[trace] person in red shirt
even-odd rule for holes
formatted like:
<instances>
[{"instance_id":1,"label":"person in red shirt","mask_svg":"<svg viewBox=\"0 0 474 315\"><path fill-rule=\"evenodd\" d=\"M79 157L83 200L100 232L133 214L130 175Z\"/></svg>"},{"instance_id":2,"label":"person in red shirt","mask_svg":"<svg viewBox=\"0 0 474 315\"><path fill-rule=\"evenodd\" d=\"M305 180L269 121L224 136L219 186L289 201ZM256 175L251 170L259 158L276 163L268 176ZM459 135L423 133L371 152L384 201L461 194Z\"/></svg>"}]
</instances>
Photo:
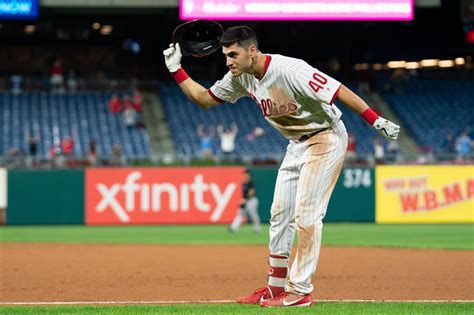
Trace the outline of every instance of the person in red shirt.
<instances>
[{"instance_id":1,"label":"person in red shirt","mask_svg":"<svg viewBox=\"0 0 474 315\"><path fill-rule=\"evenodd\" d=\"M121 108L120 100L116 94L114 94L109 101L109 108L112 113L116 113L120 112Z\"/></svg>"},{"instance_id":2,"label":"person in red shirt","mask_svg":"<svg viewBox=\"0 0 474 315\"><path fill-rule=\"evenodd\" d=\"M62 154L66 156L70 156L73 154L74 148L74 140L71 136L67 136L62 142L61 144Z\"/></svg>"},{"instance_id":3,"label":"person in red shirt","mask_svg":"<svg viewBox=\"0 0 474 315\"><path fill-rule=\"evenodd\" d=\"M51 77L50 81L51 85L51 91L56 92L63 92L64 88L63 83L64 83L63 72L62 64L60 59L56 58L54 62L53 63L51 70Z\"/></svg>"},{"instance_id":4,"label":"person in red shirt","mask_svg":"<svg viewBox=\"0 0 474 315\"><path fill-rule=\"evenodd\" d=\"M143 104L143 99L141 94L139 90L136 90L133 95L132 101L133 103L133 107L137 112L141 112Z\"/></svg>"}]
</instances>

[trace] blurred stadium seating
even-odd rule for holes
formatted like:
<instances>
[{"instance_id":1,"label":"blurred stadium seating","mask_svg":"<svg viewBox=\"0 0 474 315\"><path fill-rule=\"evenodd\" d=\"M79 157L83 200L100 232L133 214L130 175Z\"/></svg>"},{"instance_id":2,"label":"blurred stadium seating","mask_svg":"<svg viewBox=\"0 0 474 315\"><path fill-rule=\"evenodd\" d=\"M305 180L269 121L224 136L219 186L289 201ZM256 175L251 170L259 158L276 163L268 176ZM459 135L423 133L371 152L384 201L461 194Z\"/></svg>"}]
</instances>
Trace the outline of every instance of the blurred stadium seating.
<instances>
[{"instance_id":1,"label":"blurred stadium seating","mask_svg":"<svg viewBox=\"0 0 474 315\"><path fill-rule=\"evenodd\" d=\"M112 2L108 5L92 2L85 6L64 7L65 0L47 4L40 2L39 15L31 20L14 20L0 22L0 37L3 45L0 49L0 162L3 167L9 149L28 151L27 134L39 134L38 158L48 160L50 147L71 134L75 139L73 158L80 160L86 158L89 140L96 140L98 156L106 165L114 144L118 144L128 160L144 160L148 163L186 162L200 157L200 140L196 130L199 124L215 127L221 123L227 128L235 121L239 129L235 145L235 157L248 162L282 159L288 141L265 121L259 108L248 98L208 110L201 109L187 99L172 79L162 59L162 52L169 44L174 28L181 22L176 1L130 1L125 8L122 2ZM464 39L465 32L472 30L472 22L469 17L460 18L460 1L443 1L432 8L417 7L414 20L401 23L372 21L357 22L335 21L329 23L318 21L265 21L222 21L223 28L245 23L255 29L260 39L260 49L265 53L278 53L302 59L357 91L360 82L369 83L378 96L366 101L376 109L391 111L394 118L403 123L403 131L408 130L399 141L400 159L391 159L389 163L418 163L418 157L428 151L437 154L447 133L453 131L455 138L462 129L468 128L472 139L474 122L471 103L474 98L474 60L472 43ZM164 110L157 114L153 108L143 116L148 129L126 129L121 115L109 113L106 103L112 92L136 89L158 94ZM375 132L355 113L338 103L347 130L355 136L357 156L363 163L373 157ZM204 58L183 57L183 67L197 81L208 87L227 70L222 54L216 53ZM50 94L52 65L57 58L62 62L65 90L72 91L67 85L68 77L77 80L77 93ZM418 71L418 77L411 78L406 88L385 90L395 71ZM428 59L452 63L448 68L439 65L423 66L421 60ZM264 135L249 141L247 136L257 127L264 129ZM217 157L221 157L219 136L215 135L213 145ZM396 69L388 64L397 60L405 64ZM146 32L150 25L159 32L159 36ZM386 103L384 108L377 108L380 95ZM456 157L454 152L446 160L453 161ZM145 102L149 108L160 104ZM19 95L11 93L16 85ZM402 143L408 137L410 146Z\"/></svg>"},{"instance_id":2,"label":"blurred stadium seating","mask_svg":"<svg viewBox=\"0 0 474 315\"><path fill-rule=\"evenodd\" d=\"M97 140L97 153L99 158L110 156L112 145L117 143L121 146L123 155L131 159L147 159L150 155L148 136L146 131L141 129L127 129L122 122L122 116L112 114L107 107L107 103L112 93L108 92L82 92L71 94L55 94L47 92L28 92L17 95L7 92L0 92L1 129L0 146L0 153L6 155L10 147L27 151L26 134L34 135L38 131L40 139L40 144L38 148L38 158L48 158L48 153L51 146L71 134L75 139L73 157L82 158L86 156L88 143L92 140Z\"/></svg>"},{"instance_id":3,"label":"blurred stadium seating","mask_svg":"<svg viewBox=\"0 0 474 315\"><path fill-rule=\"evenodd\" d=\"M258 159L264 159L277 157L280 158L288 143L286 139L281 135L265 121L259 107L249 98L245 98L240 100L234 104L227 103L217 107L207 110L202 109L190 102L175 83L163 83L160 87L160 96L163 103L173 137L179 154L190 156L195 158L199 157L200 147L199 137L196 131L199 124L204 123L206 127L222 124L228 129L231 123L235 122L239 129L236 139L236 147L235 154L239 156L251 156ZM262 127L265 131L264 136L259 137L252 141L246 141L245 136L251 132L256 127ZM220 143L219 138L215 135L213 142L215 153L220 154Z\"/></svg>"},{"instance_id":4,"label":"blurred stadium seating","mask_svg":"<svg viewBox=\"0 0 474 315\"><path fill-rule=\"evenodd\" d=\"M439 152L446 135L451 132L456 136L463 130L474 128L473 102L474 100L474 80L463 80L421 79L411 78L399 93L386 93L382 96L388 101L394 111L404 123L409 130L409 132L424 149Z\"/></svg>"}]
</instances>

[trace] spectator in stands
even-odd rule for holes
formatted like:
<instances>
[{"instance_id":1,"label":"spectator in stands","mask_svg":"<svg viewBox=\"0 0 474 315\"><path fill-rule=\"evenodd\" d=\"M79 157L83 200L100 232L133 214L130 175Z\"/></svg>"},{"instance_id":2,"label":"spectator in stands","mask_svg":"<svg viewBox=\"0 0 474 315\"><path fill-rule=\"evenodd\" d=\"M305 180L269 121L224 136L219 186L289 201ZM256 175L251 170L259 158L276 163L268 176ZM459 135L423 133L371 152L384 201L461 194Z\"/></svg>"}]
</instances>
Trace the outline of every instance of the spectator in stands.
<instances>
[{"instance_id":1,"label":"spectator in stands","mask_svg":"<svg viewBox=\"0 0 474 315\"><path fill-rule=\"evenodd\" d=\"M238 128L235 122L232 122L231 127L230 129L225 130L222 124L217 126L217 132L220 139L220 144L221 150L225 157L228 158L231 156L235 149L235 139L238 132Z\"/></svg>"},{"instance_id":2,"label":"spectator in stands","mask_svg":"<svg viewBox=\"0 0 474 315\"><path fill-rule=\"evenodd\" d=\"M263 128L259 127L254 127L251 132L245 136L245 139L248 141L252 141L259 137L263 136L265 134L265 130Z\"/></svg>"},{"instance_id":3,"label":"spectator in stands","mask_svg":"<svg viewBox=\"0 0 474 315\"><path fill-rule=\"evenodd\" d=\"M78 81L75 73L74 70L71 69L68 73L66 82L68 90L73 93L77 91L78 87Z\"/></svg>"},{"instance_id":4,"label":"spectator in stands","mask_svg":"<svg viewBox=\"0 0 474 315\"><path fill-rule=\"evenodd\" d=\"M210 158L214 155L213 149L213 145L212 141L214 137L215 132L213 127L209 126L207 132L205 129L203 125L204 124L199 124L197 129L197 133L200 139L200 151L202 157L205 158Z\"/></svg>"},{"instance_id":5,"label":"spectator in stands","mask_svg":"<svg viewBox=\"0 0 474 315\"><path fill-rule=\"evenodd\" d=\"M122 155L121 148L119 144L113 144L112 149L110 160L110 165L115 166L125 166L126 164L126 160L124 156Z\"/></svg>"},{"instance_id":6,"label":"spectator in stands","mask_svg":"<svg viewBox=\"0 0 474 315\"><path fill-rule=\"evenodd\" d=\"M51 90L53 92L64 92L64 85L63 70L61 60L58 58L56 58L53 63L51 70L51 80L50 78Z\"/></svg>"},{"instance_id":7,"label":"spectator in stands","mask_svg":"<svg viewBox=\"0 0 474 315\"><path fill-rule=\"evenodd\" d=\"M10 77L11 89L11 93L15 95L18 95L22 93L22 88L23 76L19 75L13 75Z\"/></svg>"},{"instance_id":8,"label":"spectator in stands","mask_svg":"<svg viewBox=\"0 0 474 315\"><path fill-rule=\"evenodd\" d=\"M72 156L73 155L74 147L74 140L72 136L68 135L66 138L61 141L61 152L63 156L67 158Z\"/></svg>"},{"instance_id":9,"label":"spectator in stands","mask_svg":"<svg viewBox=\"0 0 474 315\"><path fill-rule=\"evenodd\" d=\"M350 162L354 162L357 160L356 147L357 146L356 139L353 133L349 133L348 136L348 145L346 155L346 161L350 163Z\"/></svg>"},{"instance_id":10,"label":"spectator in stands","mask_svg":"<svg viewBox=\"0 0 474 315\"><path fill-rule=\"evenodd\" d=\"M34 136L30 136L32 135L28 132L26 134L26 142L28 145L28 151L30 156L35 157L37 153L37 151L39 140L39 133L37 132L35 132Z\"/></svg>"},{"instance_id":11,"label":"spectator in stands","mask_svg":"<svg viewBox=\"0 0 474 315\"><path fill-rule=\"evenodd\" d=\"M141 94L139 90L135 90L135 91L132 97L132 105L135 110L139 113L142 111L143 101L142 95Z\"/></svg>"},{"instance_id":12,"label":"spectator in stands","mask_svg":"<svg viewBox=\"0 0 474 315\"><path fill-rule=\"evenodd\" d=\"M91 140L88 145L88 147L87 158L90 165L94 166L98 165L97 153L96 142L95 140Z\"/></svg>"},{"instance_id":13,"label":"spectator in stands","mask_svg":"<svg viewBox=\"0 0 474 315\"><path fill-rule=\"evenodd\" d=\"M125 103L124 102L124 106L126 106L123 112L123 119L125 126L129 129L135 128L137 123L137 114L135 110L131 104L125 105Z\"/></svg>"},{"instance_id":14,"label":"spectator in stands","mask_svg":"<svg viewBox=\"0 0 474 315\"><path fill-rule=\"evenodd\" d=\"M53 159L57 157L57 156L61 154L61 148L58 146L54 144L52 144L49 150L49 153L48 153L51 159Z\"/></svg>"},{"instance_id":15,"label":"spectator in stands","mask_svg":"<svg viewBox=\"0 0 474 315\"><path fill-rule=\"evenodd\" d=\"M397 141L389 141L389 143L387 145L387 154L388 152L387 160L389 160L391 162L395 162L400 161L400 154L399 145ZM392 143L392 142L396 142L397 143Z\"/></svg>"},{"instance_id":16,"label":"spectator in stands","mask_svg":"<svg viewBox=\"0 0 474 315\"><path fill-rule=\"evenodd\" d=\"M456 140L453 133L451 132L449 132L446 136L446 137L442 144L441 149L443 153L446 153L450 155L450 156L454 156L456 152Z\"/></svg>"},{"instance_id":17,"label":"spectator in stands","mask_svg":"<svg viewBox=\"0 0 474 315\"><path fill-rule=\"evenodd\" d=\"M468 134L466 130L462 131L456 142L457 160L460 161L468 160L471 151L472 141Z\"/></svg>"},{"instance_id":18,"label":"spectator in stands","mask_svg":"<svg viewBox=\"0 0 474 315\"><path fill-rule=\"evenodd\" d=\"M49 151L49 156L51 160L51 166L62 166L64 163L63 159L61 156L61 148L60 143L53 143L50 148Z\"/></svg>"},{"instance_id":19,"label":"spectator in stands","mask_svg":"<svg viewBox=\"0 0 474 315\"><path fill-rule=\"evenodd\" d=\"M375 137L374 142L374 152L375 160L376 164L384 164L385 155L385 151L383 143L379 137Z\"/></svg>"},{"instance_id":20,"label":"spectator in stands","mask_svg":"<svg viewBox=\"0 0 474 315\"><path fill-rule=\"evenodd\" d=\"M37 132L36 131L33 137L28 131L26 134L26 142L28 145L28 150L29 156L27 160L27 165L31 166L36 163L36 158L39 141L39 133Z\"/></svg>"},{"instance_id":21,"label":"spectator in stands","mask_svg":"<svg viewBox=\"0 0 474 315\"><path fill-rule=\"evenodd\" d=\"M143 99L140 91L137 88L134 93L132 97L132 105L136 112L136 126L139 127L144 128L145 126L143 119L142 111L143 103Z\"/></svg>"},{"instance_id":22,"label":"spectator in stands","mask_svg":"<svg viewBox=\"0 0 474 315\"><path fill-rule=\"evenodd\" d=\"M121 111L121 103L119 98L117 94L113 94L111 98L108 103L109 108L112 113L117 113Z\"/></svg>"}]
</instances>

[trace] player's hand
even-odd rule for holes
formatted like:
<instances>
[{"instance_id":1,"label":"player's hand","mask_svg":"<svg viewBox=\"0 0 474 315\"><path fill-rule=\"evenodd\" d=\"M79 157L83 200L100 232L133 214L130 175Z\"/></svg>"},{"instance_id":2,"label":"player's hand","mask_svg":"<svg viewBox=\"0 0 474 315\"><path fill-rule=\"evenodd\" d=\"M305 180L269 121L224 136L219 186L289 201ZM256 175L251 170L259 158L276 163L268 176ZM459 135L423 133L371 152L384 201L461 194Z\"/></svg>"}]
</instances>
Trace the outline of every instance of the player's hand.
<instances>
[{"instance_id":1,"label":"player's hand","mask_svg":"<svg viewBox=\"0 0 474 315\"><path fill-rule=\"evenodd\" d=\"M383 118L384 117L380 117L378 118L377 118L373 125L374 129L376 129L379 134L386 138L390 140L396 140L398 136L401 127L388 120Z\"/></svg>"},{"instance_id":2,"label":"player's hand","mask_svg":"<svg viewBox=\"0 0 474 315\"><path fill-rule=\"evenodd\" d=\"M165 59L165 63L168 69L171 73L175 72L181 68L181 64L180 64L182 56L180 48L178 43L175 44L171 43L168 49L164 50L163 53Z\"/></svg>"}]
</instances>

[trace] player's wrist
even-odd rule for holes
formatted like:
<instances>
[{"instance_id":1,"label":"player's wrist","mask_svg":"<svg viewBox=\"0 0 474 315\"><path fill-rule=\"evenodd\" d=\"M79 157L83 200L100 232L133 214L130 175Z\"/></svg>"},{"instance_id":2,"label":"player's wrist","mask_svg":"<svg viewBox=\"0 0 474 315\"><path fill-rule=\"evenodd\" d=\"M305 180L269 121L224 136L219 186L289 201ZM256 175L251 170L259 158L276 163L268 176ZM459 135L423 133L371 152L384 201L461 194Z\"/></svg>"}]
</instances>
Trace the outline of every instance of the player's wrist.
<instances>
[{"instance_id":1,"label":"player's wrist","mask_svg":"<svg viewBox=\"0 0 474 315\"><path fill-rule=\"evenodd\" d=\"M184 69L180 67L180 68L173 72L171 72L171 74L175 80L178 84L182 83L184 81L189 78L189 76L185 71Z\"/></svg>"},{"instance_id":2,"label":"player's wrist","mask_svg":"<svg viewBox=\"0 0 474 315\"><path fill-rule=\"evenodd\" d=\"M367 109L359 115L371 125L373 126L375 122L379 117L379 116L375 111L370 108L367 108Z\"/></svg>"}]
</instances>

